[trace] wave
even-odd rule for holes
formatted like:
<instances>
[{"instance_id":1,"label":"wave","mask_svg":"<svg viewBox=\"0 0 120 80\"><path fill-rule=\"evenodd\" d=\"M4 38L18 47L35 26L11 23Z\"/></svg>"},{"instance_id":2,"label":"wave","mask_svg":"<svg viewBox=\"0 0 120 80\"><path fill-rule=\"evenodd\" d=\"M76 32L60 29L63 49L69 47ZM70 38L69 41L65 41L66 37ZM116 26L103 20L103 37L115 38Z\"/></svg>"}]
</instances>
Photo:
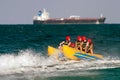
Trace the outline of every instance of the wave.
<instances>
[{"instance_id":1,"label":"wave","mask_svg":"<svg viewBox=\"0 0 120 80\"><path fill-rule=\"evenodd\" d=\"M27 73L32 72L36 73L40 72L38 73L44 73L42 72L47 73L55 72L70 71L75 71L80 70L78 71L89 70L97 70L102 69L115 68L119 68L120 66L120 58L118 57L106 57L102 60L92 61L82 61L84 60L78 61L74 61L72 60L64 62L61 62L57 60L53 57L48 57L41 54L43 53L37 53L31 50L22 50L18 52L18 55L12 54L5 54L0 56L0 64L1 62L0 67L0 75L10 74L23 73Z\"/></svg>"}]
</instances>

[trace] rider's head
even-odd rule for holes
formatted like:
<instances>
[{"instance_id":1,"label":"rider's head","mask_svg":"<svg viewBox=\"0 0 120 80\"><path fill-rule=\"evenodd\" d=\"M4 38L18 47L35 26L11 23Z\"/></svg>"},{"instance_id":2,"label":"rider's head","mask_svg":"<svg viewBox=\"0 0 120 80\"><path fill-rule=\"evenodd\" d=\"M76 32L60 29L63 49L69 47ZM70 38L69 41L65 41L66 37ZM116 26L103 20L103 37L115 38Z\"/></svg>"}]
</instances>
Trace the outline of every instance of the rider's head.
<instances>
[{"instance_id":1,"label":"rider's head","mask_svg":"<svg viewBox=\"0 0 120 80\"><path fill-rule=\"evenodd\" d=\"M87 42L92 43L92 40L90 39L88 39Z\"/></svg>"},{"instance_id":2,"label":"rider's head","mask_svg":"<svg viewBox=\"0 0 120 80\"><path fill-rule=\"evenodd\" d=\"M81 41L82 40L81 36L77 36L77 41Z\"/></svg>"},{"instance_id":3,"label":"rider's head","mask_svg":"<svg viewBox=\"0 0 120 80\"><path fill-rule=\"evenodd\" d=\"M86 37L84 36L82 36L82 41L86 41Z\"/></svg>"},{"instance_id":4,"label":"rider's head","mask_svg":"<svg viewBox=\"0 0 120 80\"><path fill-rule=\"evenodd\" d=\"M70 36L66 36L66 41L70 41Z\"/></svg>"},{"instance_id":5,"label":"rider's head","mask_svg":"<svg viewBox=\"0 0 120 80\"><path fill-rule=\"evenodd\" d=\"M76 44L72 43L71 42L70 47L75 47L75 45Z\"/></svg>"}]
</instances>

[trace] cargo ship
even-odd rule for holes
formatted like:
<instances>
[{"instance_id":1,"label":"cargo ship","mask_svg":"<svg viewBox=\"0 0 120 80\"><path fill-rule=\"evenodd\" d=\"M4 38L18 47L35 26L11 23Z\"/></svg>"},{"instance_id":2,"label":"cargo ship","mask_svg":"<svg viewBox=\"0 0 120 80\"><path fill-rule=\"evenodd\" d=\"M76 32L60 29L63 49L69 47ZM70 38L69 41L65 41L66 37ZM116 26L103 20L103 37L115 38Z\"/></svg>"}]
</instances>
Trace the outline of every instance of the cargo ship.
<instances>
[{"instance_id":1,"label":"cargo ship","mask_svg":"<svg viewBox=\"0 0 120 80\"><path fill-rule=\"evenodd\" d=\"M39 11L37 16L34 16L33 20L33 24L103 24L104 23L106 18L101 15L99 18L82 18L79 16L71 16L68 18L51 18L50 19L49 14L44 8L43 12L41 11Z\"/></svg>"}]
</instances>

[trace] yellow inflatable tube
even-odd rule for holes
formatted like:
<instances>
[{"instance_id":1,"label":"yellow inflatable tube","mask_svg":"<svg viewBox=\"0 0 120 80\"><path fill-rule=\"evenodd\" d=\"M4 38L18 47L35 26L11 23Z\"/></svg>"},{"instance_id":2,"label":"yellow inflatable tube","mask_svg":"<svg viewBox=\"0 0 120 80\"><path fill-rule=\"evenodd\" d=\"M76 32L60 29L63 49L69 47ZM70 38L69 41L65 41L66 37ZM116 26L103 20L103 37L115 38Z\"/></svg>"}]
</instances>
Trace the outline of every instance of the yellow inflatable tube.
<instances>
[{"instance_id":1,"label":"yellow inflatable tube","mask_svg":"<svg viewBox=\"0 0 120 80\"><path fill-rule=\"evenodd\" d=\"M80 53L87 54L91 56L94 56L101 59L103 58L103 56L99 54L94 54L96 53L92 54L83 52L84 51L80 52L81 51L74 49L76 48L72 48L66 45L63 46L63 51L65 56L70 59L77 60L79 59L75 57L74 54L76 53Z\"/></svg>"},{"instance_id":2,"label":"yellow inflatable tube","mask_svg":"<svg viewBox=\"0 0 120 80\"><path fill-rule=\"evenodd\" d=\"M62 51L65 57L69 59L76 60L81 60L73 55L76 53L80 53L78 52L85 54L89 54L89 55L97 57L101 59L103 58L103 56L99 54L93 54L91 55L90 53L80 52L81 51L74 49L76 48L72 48L66 45L64 45L62 50L64 51ZM48 47L48 55L50 56L58 53L59 51L60 53L60 50L56 48L49 46Z\"/></svg>"}]
</instances>

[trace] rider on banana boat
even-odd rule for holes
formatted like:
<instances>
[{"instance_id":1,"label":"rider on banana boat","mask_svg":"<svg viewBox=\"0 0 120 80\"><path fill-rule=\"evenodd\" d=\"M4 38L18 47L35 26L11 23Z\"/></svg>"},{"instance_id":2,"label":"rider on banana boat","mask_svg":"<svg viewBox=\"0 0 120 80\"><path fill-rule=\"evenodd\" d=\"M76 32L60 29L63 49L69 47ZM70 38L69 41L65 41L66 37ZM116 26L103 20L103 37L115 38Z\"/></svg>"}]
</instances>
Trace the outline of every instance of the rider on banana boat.
<instances>
[{"instance_id":1,"label":"rider on banana boat","mask_svg":"<svg viewBox=\"0 0 120 80\"><path fill-rule=\"evenodd\" d=\"M84 42L81 43L82 47L82 51L85 51L83 52L87 53L93 54L93 44L91 39L88 39L88 41L84 35L82 38L82 41Z\"/></svg>"},{"instance_id":2,"label":"rider on banana boat","mask_svg":"<svg viewBox=\"0 0 120 80\"><path fill-rule=\"evenodd\" d=\"M72 42L71 41L70 47L75 48L75 44Z\"/></svg>"},{"instance_id":3,"label":"rider on banana boat","mask_svg":"<svg viewBox=\"0 0 120 80\"><path fill-rule=\"evenodd\" d=\"M86 49L87 40L85 36L82 36L82 40L81 44L82 50L80 51L84 51L85 53Z\"/></svg>"},{"instance_id":4,"label":"rider on banana boat","mask_svg":"<svg viewBox=\"0 0 120 80\"><path fill-rule=\"evenodd\" d=\"M66 40L61 42L59 45L58 49L60 50L60 53L58 54L59 60L63 60L64 57L62 48L64 44L65 45L66 45L70 46L71 42L70 39L71 41L70 36L66 36Z\"/></svg>"},{"instance_id":5,"label":"rider on banana boat","mask_svg":"<svg viewBox=\"0 0 120 80\"><path fill-rule=\"evenodd\" d=\"M59 46L68 45L68 47L71 43L70 39L71 41L70 36L66 36L66 40L61 42L59 45Z\"/></svg>"},{"instance_id":6,"label":"rider on banana boat","mask_svg":"<svg viewBox=\"0 0 120 80\"><path fill-rule=\"evenodd\" d=\"M81 51L82 51L82 44L81 46L82 41L82 37L81 36L77 36L77 41L75 43L75 48Z\"/></svg>"},{"instance_id":7,"label":"rider on banana boat","mask_svg":"<svg viewBox=\"0 0 120 80\"><path fill-rule=\"evenodd\" d=\"M93 54L93 44L91 39L88 39L86 45L86 47L85 52L88 53Z\"/></svg>"}]
</instances>

